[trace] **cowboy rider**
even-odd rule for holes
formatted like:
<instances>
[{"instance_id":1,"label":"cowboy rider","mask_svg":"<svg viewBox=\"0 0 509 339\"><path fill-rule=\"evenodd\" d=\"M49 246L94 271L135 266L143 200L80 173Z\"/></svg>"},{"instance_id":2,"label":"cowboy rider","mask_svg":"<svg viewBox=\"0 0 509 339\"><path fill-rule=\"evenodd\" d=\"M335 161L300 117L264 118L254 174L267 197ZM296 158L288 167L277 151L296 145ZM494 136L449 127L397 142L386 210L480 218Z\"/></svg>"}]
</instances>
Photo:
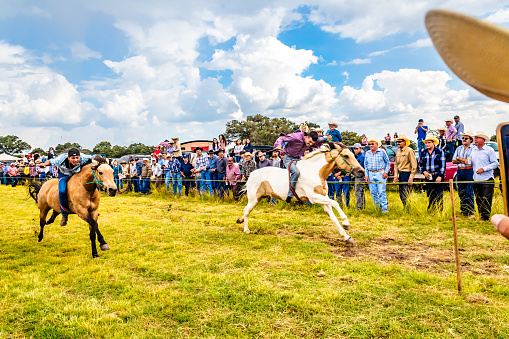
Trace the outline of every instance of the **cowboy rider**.
<instances>
[{"instance_id":1,"label":"cowboy rider","mask_svg":"<svg viewBox=\"0 0 509 339\"><path fill-rule=\"evenodd\" d=\"M91 162L94 156L90 155L80 154L80 151L76 148L71 148L67 153L63 153L55 158L48 160L44 163L47 166L51 164L58 168L58 183L60 207L62 217L60 226L64 226L67 224L68 214L72 213L69 208L67 193L67 183L72 176L73 175L81 171L81 167ZM103 160L103 157L96 155L94 159L98 161Z\"/></svg>"},{"instance_id":2,"label":"cowboy rider","mask_svg":"<svg viewBox=\"0 0 509 339\"><path fill-rule=\"evenodd\" d=\"M312 131L308 133L304 132L298 132L279 137L274 144L275 150L281 150L281 145L286 142L285 153L283 160L286 168L289 168L290 172L290 186L286 202L290 203L295 191L296 184L300 175L299 171L297 168L296 163L310 147L317 148L326 141L323 137L319 137L316 131Z\"/></svg>"}]
</instances>

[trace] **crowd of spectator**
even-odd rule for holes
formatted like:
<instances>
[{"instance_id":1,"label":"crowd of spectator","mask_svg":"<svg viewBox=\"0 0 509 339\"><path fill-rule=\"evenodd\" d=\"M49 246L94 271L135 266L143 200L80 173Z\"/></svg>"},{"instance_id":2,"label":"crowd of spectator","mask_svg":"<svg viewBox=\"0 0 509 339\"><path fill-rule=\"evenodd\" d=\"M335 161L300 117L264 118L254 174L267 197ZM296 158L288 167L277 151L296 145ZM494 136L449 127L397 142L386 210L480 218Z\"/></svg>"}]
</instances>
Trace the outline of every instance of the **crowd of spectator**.
<instances>
[{"instance_id":1,"label":"crowd of spectator","mask_svg":"<svg viewBox=\"0 0 509 339\"><path fill-rule=\"evenodd\" d=\"M178 136L163 142L156 146L150 158L131 158L127 161L110 160L119 191L128 191L150 194L153 187L157 190L165 189L169 194L188 196L191 191L221 197L232 195L237 201L241 196L243 185L255 170L269 166L285 168L285 144L280 151L277 147L267 152L256 150L249 139L234 141L230 150L223 134L212 141L207 152L198 146L191 152L183 153ZM401 202L406 209L415 175L420 172L424 177L425 189L429 200L428 209L443 209L443 184L447 160L457 165L458 192L461 204L461 212L466 216L474 216L476 204L483 221L489 219L493 194L493 170L499 166L494 150L484 144L490 139L486 134L467 132L458 115L453 119L445 119L445 126L437 128L438 136L431 135L422 118L415 129L418 149L416 153L409 147L411 142L405 135L393 134L393 140L388 132L384 139L385 144L390 145L392 140L398 148L394 162L394 183L398 183ZM349 207L351 190L354 191L357 210L365 207L365 190L367 186L375 204L383 213L387 213L389 209L386 193L386 186L391 163L381 140L361 135L361 142L352 146L356 159L366 171L366 178L354 178L339 171L333 171L327 179L329 197ZM27 179L47 180L58 176L56 167L41 164L55 156L54 151L51 147L47 154L22 155L19 161L0 165L1 183L14 186L20 181ZM322 141L341 142L342 138L336 122L330 122L326 132L319 128L309 128L303 124L296 133L316 132ZM275 204L275 199L268 199L271 204ZM304 153L312 152L311 148Z\"/></svg>"}]
</instances>

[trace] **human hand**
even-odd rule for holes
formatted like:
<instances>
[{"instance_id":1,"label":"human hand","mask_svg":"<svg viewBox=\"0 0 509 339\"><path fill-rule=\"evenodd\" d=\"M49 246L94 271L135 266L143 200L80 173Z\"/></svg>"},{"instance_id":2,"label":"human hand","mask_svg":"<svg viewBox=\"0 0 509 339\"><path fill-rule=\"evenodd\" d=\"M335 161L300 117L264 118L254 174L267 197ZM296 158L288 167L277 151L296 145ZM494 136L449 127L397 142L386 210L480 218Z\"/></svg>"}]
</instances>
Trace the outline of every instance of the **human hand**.
<instances>
[{"instance_id":1,"label":"human hand","mask_svg":"<svg viewBox=\"0 0 509 339\"><path fill-rule=\"evenodd\" d=\"M386 179L387 179L388 175L389 174L384 172L383 174L383 178Z\"/></svg>"},{"instance_id":2,"label":"human hand","mask_svg":"<svg viewBox=\"0 0 509 339\"><path fill-rule=\"evenodd\" d=\"M365 178L366 183L367 182L369 182L369 178L367 175Z\"/></svg>"},{"instance_id":3,"label":"human hand","mask_svg":"<svg viewBox=\"0 0 509 339\"><path fill-rule=\"evenodd\" d=\"M493 225L498 231L501 235L508 239L509 239L509 217L501 214L496 214L491 217L491 221Z\"/></svg>"},{"instance_id":4,"label":"human hand","mask_svg":"<svg viewBox=\"0 0 509 339\"><path fill-rule=\"evenodd\" d=\"M393 182L396 183L399 181L398 177L396 176L395 175Z\"/></svg>"},{"instance_id":5,"label":"human hand","mask_svg":"<svg viewBox=\"0 0 509 339\"><path fill-rule=\"evenodd\" d=\"M476 172L477 174L481 174L484 173L484 169L482 168L478 169Z\"/></svg>"},{"instance_id":6,"label":"human hand","mask_svg":"<svg viewBox=\"0 0 509 339\"><path fill-rule=\"evenodd\" d=\"M425 177L425 178L429 180L431 176L429 173L430 172L424 171L423 174Z\"/></svg>"},{"instance_id":7,"label":"human hand","mask_svg":"<svg viewBox=\"0 0 509 339\"><path fill-rule=\"evenodd\" d=\"M435 181L438 183L442 181L442 177L440 176L439 175Z\"/></svg>"},{"instance_id":8,"label":"human hand","mask_svg":"<svg viewBox=\"0 0 509 339\"><path fill-rule=\"evenodd\" d=\"M408 184L411 185L413 184L413 178L409 178L408 180Z\"/></svg>"}]
</instances>

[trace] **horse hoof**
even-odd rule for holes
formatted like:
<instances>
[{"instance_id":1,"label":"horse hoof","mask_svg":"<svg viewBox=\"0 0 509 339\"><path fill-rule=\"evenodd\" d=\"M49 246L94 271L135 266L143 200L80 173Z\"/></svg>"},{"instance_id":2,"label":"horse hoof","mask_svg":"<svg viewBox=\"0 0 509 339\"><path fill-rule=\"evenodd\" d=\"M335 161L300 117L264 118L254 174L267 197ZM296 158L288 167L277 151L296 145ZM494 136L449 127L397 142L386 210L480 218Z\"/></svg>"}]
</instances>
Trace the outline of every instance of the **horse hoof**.
<instances>
[{"instance_id":1,"label":"horse hoof","mask_svg":"<svg viewBox=\"0 0 509 339\"><path fill-rule=\"evenodd\" d=\"M97 254L93 254L92 257L95 258L99 258L99 255Z\"/></svg>"},{"instance_id":2,"label":"horse hoof","mask_svg":"<svg viewBox=\"0 0 509 339\"><path fill-rule=\"evenodd\" d=\"M344 225L341 226L345 229L343 230L349 230L350 229L350 225L348 224Z\"/></svg>"},{"instance_id":3,"label":"horse hoof","mask_svg":"<svg viewBox=\"0 0 509 339\"><path fill-rule=\"evenodd\" d=\"M354 245L354 241L352 237L350 237L345 241L347 244Z\"/></svg>"},{"instance_id":4,"label":"horse hoof","mask_svg":"<svg viewBox=\"0 0 509 339\"><path fill-rule=\"evenodd\" d=\"M107 251L111 249L109 248L108 244L102 244L104 245L100 245L100 249L103 251Z\"/></svg>"},{"instance_id":5,"label":"horse hoof","mask_svg":"<svg viewBox=\"0 0 509 339\"><path fill-rule=\"evenodd\" d=\"M239 220L238 218L236 222L240 224L241 223L243 222L239 217Z\"/></svg>"}]
</instances>

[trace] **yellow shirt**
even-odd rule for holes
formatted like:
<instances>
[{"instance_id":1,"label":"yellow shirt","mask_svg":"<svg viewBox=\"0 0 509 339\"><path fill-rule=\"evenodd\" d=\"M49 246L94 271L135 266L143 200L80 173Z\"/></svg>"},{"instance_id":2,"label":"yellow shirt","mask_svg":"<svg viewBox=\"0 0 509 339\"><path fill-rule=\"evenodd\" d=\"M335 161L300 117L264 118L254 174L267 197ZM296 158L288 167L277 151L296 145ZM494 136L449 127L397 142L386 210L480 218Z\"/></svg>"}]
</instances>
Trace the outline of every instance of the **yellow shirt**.
<instances>
[{"instance_id":1,"label":"yellow shirt","mask_svg":"<svg viewBox=\"0 0 509 339\"><path fill-rule=\"evenodd\" d=\"M415 175L417 168L417 161L415 155L415 153L410 147L406 146L403 149L399 148L396 153L396 157L394 167L394 174L397 178L399 172L410 172L410 178L413 179Z\"/></svg>"}]
</instances>

